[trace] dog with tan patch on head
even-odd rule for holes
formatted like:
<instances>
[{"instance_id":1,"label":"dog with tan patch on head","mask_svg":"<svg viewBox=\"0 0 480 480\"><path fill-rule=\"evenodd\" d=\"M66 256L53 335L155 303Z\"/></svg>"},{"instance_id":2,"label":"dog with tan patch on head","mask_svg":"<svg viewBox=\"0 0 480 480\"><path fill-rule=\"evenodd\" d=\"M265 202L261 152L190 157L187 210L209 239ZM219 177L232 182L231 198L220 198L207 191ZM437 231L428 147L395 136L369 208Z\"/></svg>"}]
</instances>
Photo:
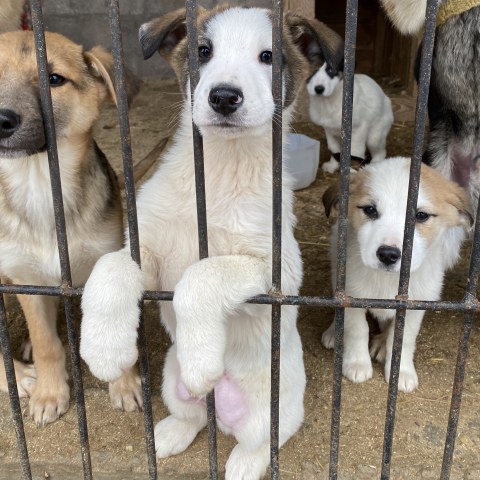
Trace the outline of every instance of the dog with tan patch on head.
<instances>
[{"instance_id":1,"label":"dog with tan patch on head","mask_svg":"<svg viewBox=\"0 0 480 480\"><path fill-rule=\"evenodd\" d=\"M140 300L145 289L175 290L173 302L161 302L161 320L173 341L164 364L162 397L171 414L155 426L156 455L161 458L180 453L187 448L207 422L205 395L214 388L217 423L224 433L234 435L238 443L232 451L226 464L226 480L259 479L265 474L270 454L271 306L245 303L253 295L268 292L272 287L272 123L276 111L272 92L272 12L266 9L223 7L211 10L200 10L198 20L198 53L200 79L190 102L185 9L178 10L143 25L139 32L144 56L148 58L158 51L175 68L185 100L178 130L157 171L142 187L137 200L142 271L131 259L128 248L101 257L86 285L82 301L83 316L80 352L94 374L104 380L114 380L135 362L138 354L136 344ZM331 31L322 23L287 13L283 23L283 121L285 138L297 95L308 74L308 55L338 46L329 41ZM297 306L283 306L282 310L281 337L279 443L284 444L302 424L305 380L301 341L296 326ZM299 248L294 236L293 196L289 174L284 170L282 197L282 292L297 295L302 279L302 265ZM192 119L203 135L209 257L199 261Z\"/></svg>"},{"instance_id":2,"label":"dog with tan patch on head","mask_svg":"<svg viewBox=\"0 0 480 480\"><path fill-rule=\"evenodd\" d=\"M58 149L58 155L73 285L82 286L86 281L96 261L102 254L121 248L123 228L120 193L115 173L93 139L92 130L103 102L107 97L116 98L110 76L114 64L111 55L98 46L88 51L59 34L46 32L47 57ZM37 63L32 32L10 32L0 35L0 275L17 284L38 285L58 285L62 282L56 235L44 123L40 106ZM69 407L69 391L65 361L65 352L56 330L58 298L35 295L17 295L27 321L33 351L34 367L15 360L15 371L19 395L30 397L29 410L35 422L42 425L55 421ZM116 383L109 385L113 404L132 411L142 402L138 376L129 370ZM7 391L4 363L0 360L0 390Z\"/></svg>"},{"instance_id":3,"label":"dog with tan patch on head","mask_svg":"<svg viewBox=\"0 0 480 480\"><path fill-rule=\"evenodd\" d=\"M394 299L398 293L398 288L409 180L410 158L396 157L368 166L354 175L350 183L348 219L346 280L346 295L358 298ZM467 229L473 225L473 211L465 191L455 183L447 180L432 168L422 164L416 218L408 296L412 300L427 300L434 301L440 299L445 271L454 266L459 257L459 251ZM364 382L373 376L371 358L384 363L385 380L389 381L391 364L395 310L377 309L369 310L379 323L382 334L375 337L369 353L369 332L365 309L347 308L345 312L343 375L353 382ZM425 311L407 310L406 316L398 387L400 391L411 392L418 386L418 379L413 360L417 337ZM332 227L331 244L332 280L335 285L338 229L336 224ZM334 347L335 326L333 322L322 337L322 344L329 349ZM339 197L327 190L324 199L327 216L331 213Z\"/></svg>"}]
</instances>

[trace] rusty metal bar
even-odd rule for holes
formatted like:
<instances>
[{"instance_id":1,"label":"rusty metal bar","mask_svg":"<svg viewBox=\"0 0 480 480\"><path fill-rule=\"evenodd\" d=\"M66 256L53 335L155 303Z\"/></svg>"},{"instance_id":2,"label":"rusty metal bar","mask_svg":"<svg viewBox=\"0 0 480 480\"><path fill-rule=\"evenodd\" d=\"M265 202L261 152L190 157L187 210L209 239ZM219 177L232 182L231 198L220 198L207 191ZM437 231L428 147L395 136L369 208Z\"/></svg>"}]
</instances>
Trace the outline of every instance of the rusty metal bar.
<instances>
[{"instance_id":1,"label":"rusty metal bar","mask_svg":"<svg viewBox=\"0 0 480 480\"><path fill-rule=\"evenodd\" d=\"M24 480L32 480L31 470L29 460L21 408L18 392L12 354L11 354L5 306L3 295L0 293L0 345L3 356L4 364L13 419L21 465Z\"/></svg>"},{"instance_id":2,"label":"rusty metal bar","mask_svg":"<svg viewBox=\"0 0 480 480\"><path fill-rule=\"evenodd\" d=\"M465 369L468 352L468 344L472 328L473 317L474 313L470 312L465 315L461 335L459 342L450 409L441 471L440 480L448 480L450 476L458 424L464 383ZM466 289L465 302L468 303L476 300L476 295L478 284L478 279L480 272L480 202L477 206L475 229L472 245L472 248L468 278Z\"/></svg>"},{"instance_id":3,"label":"rusty metal bar","mask_svg":"<svg viewBox=\"0 0 480 480\"><path fill-rule=\"evenodd\" d=\"M112 53L114 61L114 75L122 150L125 190L127 204L128 226L130 245L130 252L133 260L141 267L140 242L138 228L131 142L128 103L126 87L122 34L121 30L119 0L109 0L109 17L112 42ZM142 301L140 312L138 335L139 367L142 389L144 425L149 476L151 480L157 479L157 471L152 407L151 400L150 375L148 361L148 351L146 341L145 326Z\"/></svg>"},{"instance_id":4,"label":"rusty metal bar","mask_svg":"<svg viewBox=\"0 0 480 480\"><path fill-rule=\"evenodd\" d=\"M192 120L194 154L196 197L199 250L199 258L202 259L208 257L208 243L207 220L203 144L203 139L197 127ZM189 71L191 95L191 100L192 106L194 99L194 92L199 80L198 47L197 18L197 4L196 0L186 0L186 15ZM218 478L217 444L216 431L215 398L213 390L206 396L207 406L207 419L209 452L210 479L215 480Z\"/></svg>"},{"instance_id":5,"label":"rusty metal bar","mask_svg":"<svg viewBox=\"0 0 480 480\"><path fill-rule=\"evenodd\" d=\"M275 122L272 119L272 293L277 294L281 293L282 217L282 133L283 64L282 53L283 29L283 0L272 0L272 94L275 106L274 113ZM272 305L271 346L271 391L270 414L270 463L272 480L279 480L279 427L280 375L281 315L281 306Z\"/></svg>"},{"instance_id":6,"label":"rusty metal bar","mask_svg":"<svg viewBox=\"0 0 480 480\"><path fill-rule=\"evenodd\" d=\"M347 244L349 175L350 167L354 81L356 39L358 7L358 0L347 0L346 11L345 41L344 50L344 71L342 109L342 127L341 131L342 143L340 162L340 195L338 225L338 235L336 267L336 276L335 299L341 299L345 294ZM342 367L344 343L344 325L345 311L343 307L335 310L334 366L333 371L332 404L329 475L330 480L336 480L338 476L341 399Z\"/></svg>"},{"instance_id":7,"label":"rusty metal bar","mask_svg":"<svg viewBox=\"0 0 480 480\"><path fill-rule=\"evenodd\" d=\"M44 124L47 147L57 239L61 271L62 283L67 286L71 286L72 284L63 201L53 110L49 81L48 65L42 8L40 0L30 0L30 5L38 68L40 101ZM74 324L72 300L66 296L64 300L65 315L67 324L69 346L72 363L72 374L77 411L84 478L88 480L92 478L90 451L80 359L78 341Z\"/></svg>"},{"instance_id":8,"label":"rusty metal bar","mask_svg":"<svg viewBox=\"0 0 480 480\"><path fill-rule=\"evenodd\" d=\"M406 214L399 283L398 298L408 299L408 292L415 225L415 218L419 188L420 172L425 126L427 114L427 104L430 82L431 67L435 34L436 18L438 7L438 0L428 0L427 6L425 30L422 47L418 93L416 109L413 146ZM392 456L396 403L398 391L398 384L406 309L397 309L395 321L390 375L387 402L381 474L381 479L386 480L390 478L391 457Z\"/></svg>"}]
</instances>

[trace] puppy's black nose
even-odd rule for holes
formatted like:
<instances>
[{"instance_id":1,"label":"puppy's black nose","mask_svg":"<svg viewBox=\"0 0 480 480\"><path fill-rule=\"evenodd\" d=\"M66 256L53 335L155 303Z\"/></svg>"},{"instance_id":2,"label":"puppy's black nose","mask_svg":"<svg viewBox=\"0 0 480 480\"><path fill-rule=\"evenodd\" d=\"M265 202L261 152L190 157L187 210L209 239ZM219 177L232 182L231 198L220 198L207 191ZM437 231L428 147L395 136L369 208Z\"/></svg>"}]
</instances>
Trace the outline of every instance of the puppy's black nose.
<instances>
[{"instance_id":1,"label":"puppy's black nose","mask_svg":"<svg viewBox=\"0 0 480 480\"><path fill-rule=\"evenodd\" d=\"M320 95L324 92L325 88L324 86L318 85L315 88L315 92Z\"/></svg>"},{"instance_id":2,"label":"puppy's black nose","mask_svg":"<svg viewBox=\"0 0 480 480\"><path fill-rule=\"evenodd\" d=\"M227 116L236 111L243 103L243 94L241 90L233 87L225 86L221 86L211 89L208 100L211 107L218 113Z\"/></svg>"},{"instance_id":3,"label":"puppy's black nose","mask_svg":"<svg viewBox=\"0 0 480 480\"><path fill-rule=\"evenodd\" d=\"M4 109L0 109L0 139L7 138L11 136L20 126L21 122L21 117L12 110Z\"/></svg>"},{"instance_id":4,"label":"puppy's black nose","mask_svg":"<svg viewBox=\"0 0 480 480\"><path fill-rule=\"evenodd\" d=\"M396 247L389 246L385 245L381 245L377 250L376 254L378 258L384 265L389 266L395 264L401 257L401 251Z\"/></svg>"}]
</instances>

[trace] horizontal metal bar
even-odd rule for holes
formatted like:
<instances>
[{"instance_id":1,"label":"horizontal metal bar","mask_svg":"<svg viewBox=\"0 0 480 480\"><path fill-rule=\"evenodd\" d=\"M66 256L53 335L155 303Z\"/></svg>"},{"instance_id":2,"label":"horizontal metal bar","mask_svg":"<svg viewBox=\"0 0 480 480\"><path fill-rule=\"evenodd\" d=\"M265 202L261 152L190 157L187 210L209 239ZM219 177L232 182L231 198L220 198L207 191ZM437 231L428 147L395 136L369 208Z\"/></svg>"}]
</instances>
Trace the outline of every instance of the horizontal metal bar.
<instances>
[{"instance_id":1,"label":"horizontal metal bar","mask_svg":"<svg viewBox=\"0 0 480 480\"><path fill-rule=\"evenodd\" d=\"M246 303L268 305L285 305L308 306L314 307L384 309L430 310L468 312L480 312L480 303L476 297L462 301L435 301L388 299L377 299L359 298L344 296L338 297L279 295L261 294L249 299ZM0 293L7 294L21 294L54 296L77 297L83 295L83 288L71 288L47 286L43 286L0 284ZM173 301L174 291L160 291L146 290L143 296L143 300L156 301Z\"/></svg>"}]
</instances>

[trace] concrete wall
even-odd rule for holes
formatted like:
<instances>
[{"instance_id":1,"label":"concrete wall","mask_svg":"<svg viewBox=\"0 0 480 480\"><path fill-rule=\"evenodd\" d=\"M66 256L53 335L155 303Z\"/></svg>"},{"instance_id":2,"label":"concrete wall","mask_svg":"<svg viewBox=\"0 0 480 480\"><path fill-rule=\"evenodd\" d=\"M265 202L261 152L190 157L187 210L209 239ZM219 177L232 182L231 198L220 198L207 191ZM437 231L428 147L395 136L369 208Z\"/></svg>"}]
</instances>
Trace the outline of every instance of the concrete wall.
<instances>
[{"instance_id":1,"label":"concrete wall","mask_svg":"<svg viewBox=\"0 0 480 480\"><path fill-rule=\"evenodd\" d=\"M98 44L110 48L111 42L108 14L108 0L43 0L43 6L46 26L48 30L60 32L88 49ZM166 63L157 55L147 61L143 60L138 41L138 30L141 24L155 17L185 5L184 0L120 0L120 8L125 57L127 65L141 78L147 79L156 76L166 77L172 75L172 72ZM232 4L269 7L272 0L229 0ZM225 2L221 0L200 0L199 4L208 8Z\"/></svg>"}]
</instances>

